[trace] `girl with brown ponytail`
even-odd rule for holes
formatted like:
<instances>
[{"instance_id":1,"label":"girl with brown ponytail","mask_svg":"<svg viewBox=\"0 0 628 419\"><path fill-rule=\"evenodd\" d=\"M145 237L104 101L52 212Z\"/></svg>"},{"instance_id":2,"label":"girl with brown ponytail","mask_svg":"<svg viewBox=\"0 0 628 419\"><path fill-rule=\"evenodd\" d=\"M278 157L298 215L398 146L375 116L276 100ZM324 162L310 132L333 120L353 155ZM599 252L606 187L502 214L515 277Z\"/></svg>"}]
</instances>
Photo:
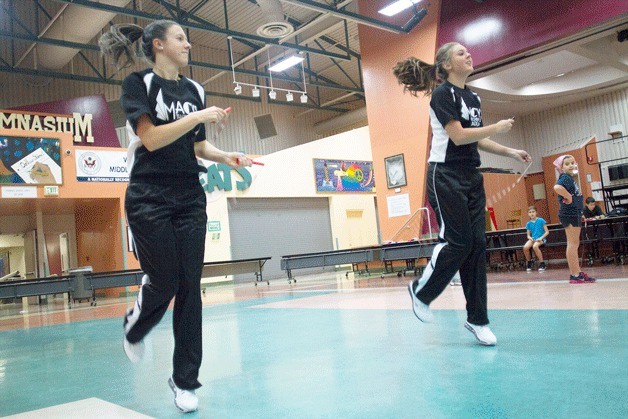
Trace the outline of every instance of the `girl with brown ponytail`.
<instances>
[{"instance_id":1,"label":"girl with brown ponytail","mask_svg":"<svg viewBox=\"0 0 628 419\"><path fill-rule=\"evenodd\" d=\"M437 51L434 64L428 64L416 58L410 58L397 64L393 69L393 73L405 90L416 97L421 92L430 96L430 120L433 133L427 173L427 191L430 204L435 211L440 223L439 243L435 248L430 261L422 276L411 281L408 286L414 313L418 319L424 322L433 322L433 315L429 307L430 303L440 295L456 272L460 272L462 286L467 302L467 320L464 325L482 345L492 346L496 344L496 338L488 326L487 303L487 282L485 262L485 209L486 201L482 175L478 169L481 163L478 149L525 162L532 160L527 152L503 146L491 140L490 136L508 132L514 123L513 119L502 120L493 125L483 126L479 96L466 86L466 79L474 71L471 55L463 45L453 42L444 45Z\"/></svg>"},{"instance_id":2,"label":"girl with brown ponytail","mask_svg":"<svg viewBox=\"0 0 628 419\"><path fill-rule=\"evenodd\" d=\"M114 25L99 40L100 48L118 68L132 66L138 60L133 43L140 41L141 58L145 58L153 67L130 74L123 80L121 102L126 115L129 138L128 159L130 178L125 197L125 209L137 258L144 273L143 283L134 306L125 314L123 348L131 362L139 362L144 353L144 339L153 327L158 324L174 298L173 322L174 340L173 373L167 382L174 393L175 406L185 413L197 410L199 401L194 391L201 386L198 379L202 356L202 308L200 282L204 259L206 224L206 195L199 179L199 173L207 169L197 163L197 157L237 167L251 165L250 159L241 153L221 151L206 140L205 123L220 123L228 112L215 106L205 107L205 91L200 84L180 74L180 70L187 66L191 47L183 28L174 21L160 20L151 23L144 28L134 25Z\"/></svg>"}]
</instances>

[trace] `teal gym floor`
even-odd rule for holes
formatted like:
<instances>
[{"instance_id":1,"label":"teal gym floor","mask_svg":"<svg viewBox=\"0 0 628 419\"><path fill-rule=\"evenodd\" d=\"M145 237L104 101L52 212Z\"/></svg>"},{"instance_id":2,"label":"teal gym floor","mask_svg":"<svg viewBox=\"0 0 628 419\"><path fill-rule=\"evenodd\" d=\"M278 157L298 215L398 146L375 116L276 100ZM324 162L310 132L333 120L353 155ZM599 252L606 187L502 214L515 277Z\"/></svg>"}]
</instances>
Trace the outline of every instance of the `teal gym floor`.
<instances>
[{"instance_id":1,"label":"teal gym floor","mask_svg":"<svg viewBox=\"0 0 628 419\"><path fill-rule=\"evenodd\" d=\"M280 279L256 287L252 284L224 285L208 288L204 300L204 356L200 376L199 411L185 416L215 418L628 418L628 267L607 266L588 271L601 279L595 284L570 285L564 278L566 270L550 269L542 274L521 272L490 275L489 300L491 327L498 339L497 347L482 347L465 328L464 298L460 286L450 286L433 304L435 323L423 324L414 317L406 287L407 278L356 277L342 273L305 276L290 285ZM147 339L147 355L140 364L130 364L122 350L122 312L133 300L101 300L95 308L84 302L69 310L60 295L44 307L0 303L0 416L24 418L114 418L176 418L182 416L175 407L167 381L170 374L173 343L170 310Z\"/></svg>"}]
</instances>

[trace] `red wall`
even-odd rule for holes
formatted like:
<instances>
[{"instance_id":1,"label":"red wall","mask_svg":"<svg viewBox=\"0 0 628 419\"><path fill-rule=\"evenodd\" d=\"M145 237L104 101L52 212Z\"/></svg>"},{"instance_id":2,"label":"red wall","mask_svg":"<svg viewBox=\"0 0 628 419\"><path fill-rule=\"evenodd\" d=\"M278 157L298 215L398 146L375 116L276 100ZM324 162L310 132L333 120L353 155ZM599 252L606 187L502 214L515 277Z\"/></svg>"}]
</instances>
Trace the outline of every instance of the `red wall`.
<instances>
[{"instance_id":1,"label":"red wall","mask_svg":"<svg viewBox=\"0 0 628 419\"><path fill-rule=\"evenodd\" d=\"M440 22L438 37L438 45L453 41L460 42L472 51L475 66L478 67L540 46L552 41L558 40L574 34L582 30L628 13L628 1L624 0L486 0L481 4L471 0L442 0ZM477 44L470 45L465 42L461 32L467 25L479 22L488 18L496 18L502 25L502 31L494 36L483 39Z\"/></svg>"},{"instance_id":2,"label":"red wall","mask_svg":"<svg viewBox=\"0 0 628 419\"><path fill-rule=\"evenodd\" d=\"M45 233L45 239L46 247L47 259L49 270L49 275L63 275L62 270L61 255L59 233Z\"/></svg>"},{"instance_id":3,"label":"red wall","mask_svg":"<svg viewBox=\"0 0 628 419\"><path fill-rule=\"evenodd\" d=\"M545 185L545 176L544 172L543 172L529 174L525 179L526 192L527 198L527 202L531 205L535 205L537 212L537 216L542 218L547 221L551 220L547 196L543 199L535 199L534 194L534 188L533 188L535 184L541 184ZM527 216L527 210L526 213Z\"/></svg>"},{"instance_id":4,"label":"red wall","mask_svg":"<svg viewBox=\"0 0 628 419\"><path fill-rule=\"evenodd\" d=\"M524 226L527 219L527 214L528 202L526 196L525 184L523 180L517 183L517 179L521 176L518 174L483 173L485 192L487 200L487 205L491 201L491 206L494 210L498 230L508 229L506 220L510 218L513 210L521 210L521 225Z\"/></svg>"}]
</instances>

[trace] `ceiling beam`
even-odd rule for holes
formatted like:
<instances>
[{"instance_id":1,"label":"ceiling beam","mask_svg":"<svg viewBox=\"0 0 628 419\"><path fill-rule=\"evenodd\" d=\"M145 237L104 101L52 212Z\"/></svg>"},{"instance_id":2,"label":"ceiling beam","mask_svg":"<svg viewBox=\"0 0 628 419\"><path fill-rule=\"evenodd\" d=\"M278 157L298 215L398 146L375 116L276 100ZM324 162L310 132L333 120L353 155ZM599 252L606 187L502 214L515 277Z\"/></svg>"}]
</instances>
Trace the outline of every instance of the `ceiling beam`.
<instances>
[{"instance_id":1,"label":"ceiling beam","mask_svg":"<svg viewBox=\"0 0 628 419\"><path fill-rule=\"evenodd\" d=\"M13 67L4 65L0 65L0 72L16 74L23 74L44 77L49 77L57 79L63 79L82 82L91 82L112 85L121 85L123 81L119 80L65 73L47 70L37 70ZM305 108L338 112L344 113L350 110L345 108L325 106L286 102L274 101L268 103L278 105L295 106ZM207 91L204 93L208 96L224 97L239 100L245 100L258 102L262 101L258 98L249 97L242 95L238 95L219 92Z\"/></svg>"},{"instance_id":2,"label":"ceiling beam","mask_svg":"<svg viewBox=\"0 0 628 419\"><path fill-rule=\"evenodd\" d=\"M611 48L604 48L594 49L581 45L575 45L567 48L567 50L582 56L598 62L602 66L608 66L628 73L628 65L622 61L620 56Z\"/></svg>"},{"instance_id":3,"label":"ceiling beam","mask_svg":"<svg viewBox=\"0 0 628 419\"><path fill-rule=\"evenodd\" d=\"M71 48L96 51L100 48L94 45L58 40L49 38L40 38L30 35L25 35L0 31L0 38L6 38L30 42L36 42ZM314 86L331 89L351 91L359 93L364 93L364 89L337 84L307 83ZM199 67L229 72L232 71L231 67L195 61L190 60L189 65ZM268 78L271 76L267 73L251 70L237 69L234 71L239 74L248 75L257 77ZM276 75L274 79L290 82L303 82L300 78ZM69 76L74 77L74 75Z\"/></svg>"},{"instance_id":4,"label":"ceiling beam","mask_svg":"<svg viewBox=\"0 0 628 419\"><path fill-rule=\"evenodd\" d=\"M406 34L410 32L418 22L411 25L412 20L403 26L395 25L381 20L375 19L370 17L331 6L325 3L320 3L313 0L280 0L280 1L323 13L328 13L335 16L379 29L399 34Z\"/></svg>"},{"instance_id":5,"label":"ceiling beam","mask_svg":"<svg viewBox=\"0 0 628 419\"><path fill-rule=\"evenodd\" d=\"M226 29L218 27L214 25L210 26L205 23L203 24L191 22L188 18L185 22L176 22L183 27L209 32L219 33L227 36L231 36L235 39L244 41L248 44L248 41L258 42L264 44L282 45L284 47L319 55L344 60L351 60L350 54L338 54L319 50L301 45L290 43L279 44L278 40ZM89 0L52 0L57 2L74 4L88 8L107 11L112 13L150 20L157 20L164 19L164 16L156 14L148 13L137 10L114 6Z\"/></svg>"}]
</instances>

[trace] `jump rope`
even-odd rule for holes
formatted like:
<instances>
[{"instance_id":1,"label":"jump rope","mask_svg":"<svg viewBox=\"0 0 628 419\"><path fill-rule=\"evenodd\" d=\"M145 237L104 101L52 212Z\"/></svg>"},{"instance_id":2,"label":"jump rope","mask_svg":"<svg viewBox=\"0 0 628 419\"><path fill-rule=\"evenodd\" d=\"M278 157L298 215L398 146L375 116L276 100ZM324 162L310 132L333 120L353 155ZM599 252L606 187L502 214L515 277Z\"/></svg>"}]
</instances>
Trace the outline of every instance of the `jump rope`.
<instances>
[{"instance_id":1,"label":"jump rope","mask_svg":"<svg viewBox=\"0 0 628 419\"><path fill-rule=\"evenodd\" d=\"M517 180L507 187L504 188L496 194L492 195L492 197L487 200L486 206L489 207L503 199L508 195L523 178L528 171L532 164L531 161L517 179ZM431 227L429 211L425 208L421 208L411 215L404 225L393 234L391 241L395 242L397 237L404 229L411 228L410 223L414 221L416 216L420 214L421 216L423 215L422 210L426 211L426 217L428 221L429 226L429 230L431 233ZM423 217L419 217L420 220Z\"/></svg>"},{"instance_id":2,"label":"jump rope","mask_svg":"<svg viewBox=\"0 0 628 419\"><path fill-rule=\"evenodd\" d=\"M525 169L517 179L517 180L507 187L502 189L497 193L492 195L487 201L487 208L492 206L506 197L524 177L530 168L533 162L530 162ZM585 218L583 225L585 240L589 240L587 225L587 221ZM584 262L584 258L585 246L582 246L580 261L581 266Z\"/></svg>"},{"instance_id":3,"label":"jump rope","mask_svg":"<svg viewBox=\"0 0 628 419\"><path fill-rule=\"evenodd\" d=\"M212 132L211 138L215 145L218 142L220 135L226 127L230 115L232 111L232 107L225 108L226 116L218 122L210 125ZM207 202L214 202L220 199L224 194L223 190L214 189L209 193L207 195ZM251 175L251 179L249 183L252 184L258 176L261 170L256 170L252 167L248 167L247 169ZM263 167L264 163L253 160L251 160L252 164L255 166ZM234 203L238 202L235 194L232 198ZM239 158L236 158L237 164L241 164Z\"/></svg>"},{"instance_id":4,"label":"jump rope","mask_svg":"<svg viewBox=\"0 0 628 419\"><path fill-rule=\"evenodd\" d=\"M532 161L527 164L524 170L512 184L502 189L487 199L486 204L487 207L491 207L508 196L522 180L529 170L532 164ZM212 137L215 144L218 140L220 135L225 128L227 124L232 108L229 107L225 109L227 116L217 123L214 126ZM224 192L221 190L213 190L207 197L208 202L215 202L223 196ZM260 172L259 170L250 170L252 174L251 184L256 179ZM584 225L585 233L585 237L588 241L587 223L585 219ZM252 160L252 164L258 166L264 166L264 163ZM584 245L583 247L580 260L582 264L584 260ZM238 201L234 195L233 200L234 204Z\"/></svg>"},{"instance_id":5,"label":"jump rope","mask_svg":"<svg viewBox=\"0 0 628 419\"><path fill-rule=\"evenodd\" d=\"M530 168L533 162L531 161L517 179L510 185L502 189L495 194L494 194L489 198L487 198L486 205L487 207L491 207L495 204L503 199L519 184Z\"/></svg>"},{"instance_id":6,"label":"jump rope","mask_svg":"<svg viewBox=\"0 0 628 419\"><path fill-rule=\"evenodd\" d=\"M486 204L487 207L492 207L512 192L528 172L533 162L531 160L524 170L512 184L502 189L487 199ZM225 109L227 116L217 123L214 126L212 137L215 144L218 140L220 135L225 128L227 124L232 108L229 107ZM215 190L208 194L208 202L215 202L223 196L224 192L220 190L218 191ZM259 170L253 170L251 184L256 179L260 172ZM587 221L584 221L585 239L588 240ZM252 160L252 165L264 166L264 163ZM584 260L584 245L581 254L580 263L582 264ZM238 202L235 196L232 198L234 203Z\"/></svg>"}]
</instances>

